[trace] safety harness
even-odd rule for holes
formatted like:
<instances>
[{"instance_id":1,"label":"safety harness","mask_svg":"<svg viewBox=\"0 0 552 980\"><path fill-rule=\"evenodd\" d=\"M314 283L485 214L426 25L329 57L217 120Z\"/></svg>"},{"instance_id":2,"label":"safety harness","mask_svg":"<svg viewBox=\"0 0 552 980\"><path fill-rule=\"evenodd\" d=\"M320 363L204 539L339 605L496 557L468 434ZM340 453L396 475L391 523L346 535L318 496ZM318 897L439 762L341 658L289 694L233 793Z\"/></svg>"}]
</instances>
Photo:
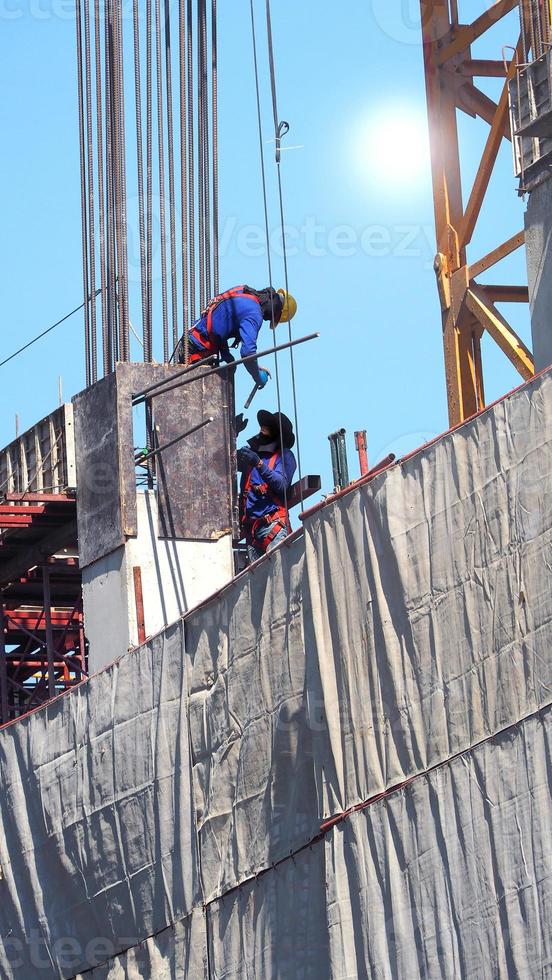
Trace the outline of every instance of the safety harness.
<instances>
[{"instance_id":1,"label":"safety harness","mask_svg":"<svg viewBox=\"0 0 552 980\"><path fill-rule=\"evenodd\" d=\"M208 356L219 353L219 346L213 334L212 320L214 312L222 302L245 295L249 298L260 304L259 298L253 293L245 292L245 286L241 285L233 288L218 295L211 300L208 305L201 313L200 319L206 319L207 339L201 334L196 324L189 332L190 337L195 343L196 349L191 352L188 363L194 363Z\"/></svg>"},{"instance_id":2,"label":"safety harness","mask_svg":"<svg viewBox=\"0 0 552 980\"><path fill-rule=\"evenodd\" d=\"M282 528L287 528L288 534L292 532L287 510L265 482L253 485L252 478L254 466L252 467L246 478L242 495L242 523L247 544L266 551L271 543ZM251 519L247 518L246 509L248 495L251 490L259 496L268 496L276 506L276 510L259 518ZM265 463L273 471L281 454L277 452ZM256 535L259 529L266 526L270 528L268 534L261 539L257 539Z\"/></svg>"}]
</instances>

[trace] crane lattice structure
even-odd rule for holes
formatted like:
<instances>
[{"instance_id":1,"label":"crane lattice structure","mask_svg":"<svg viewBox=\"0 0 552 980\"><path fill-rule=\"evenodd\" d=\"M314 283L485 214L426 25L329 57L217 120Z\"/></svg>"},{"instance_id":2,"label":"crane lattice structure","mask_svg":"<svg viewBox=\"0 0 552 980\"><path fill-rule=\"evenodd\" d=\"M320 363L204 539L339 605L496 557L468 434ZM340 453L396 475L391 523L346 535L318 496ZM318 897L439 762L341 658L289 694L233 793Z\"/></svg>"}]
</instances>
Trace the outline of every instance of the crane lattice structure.
<instances>
[{"instance_id":1,"label":"crane lattice structure","mask_svg":"<svg viewBox=\"0 0 552 980\"><path fill-rule=\"evenodd\" d=\"M468 254L489 186L502 141L512 139L509 114L509 85L528 62L541 57L552 43L552 6L549 0L498 0L471 23L460 23L457 0L421 0L421 8L437 244L435 268L442 313L446 381L450 424L454 425L476 413L485 405L481 343L483 332L487 331L525 380L534 375L533 355L494 304L505 302L528 302L528 288L524 285L481 285L477 278L524 244L525 236L523 229L485 255L472 259ZM457 118L457 109L489 124L489 132L469 197L464 201L462 190L460 145ZM503 60L483 60L472 57L471 46L517 7L520 18L519 41ZM476 79L483 77L504 78L504 84L497 104L477 86Z\"/></svg>"}]
</instances>

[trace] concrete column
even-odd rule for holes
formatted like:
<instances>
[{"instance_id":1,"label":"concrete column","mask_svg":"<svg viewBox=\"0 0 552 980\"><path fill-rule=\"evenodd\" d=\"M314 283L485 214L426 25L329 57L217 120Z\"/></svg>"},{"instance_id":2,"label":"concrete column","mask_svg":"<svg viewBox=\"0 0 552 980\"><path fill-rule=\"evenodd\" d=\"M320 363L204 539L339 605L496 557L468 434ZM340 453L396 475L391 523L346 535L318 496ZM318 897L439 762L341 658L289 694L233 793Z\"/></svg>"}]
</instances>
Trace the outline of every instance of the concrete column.
<instances>
[{"instance_id":1,"label":"concrete column","mask_svg":"<svg viewBox=\"0 0 552 980\"><path fill-rule=\"evenodd\" d=\"M83 591L86 632L89 643L89 666L91 673L99 670L139 643L137 611L133 569L140 567L144 604L145 635L151 636L179 618L183 614L229 582L233 575L232 535L228 533L213 541L189 541L159 538L157 504L155 492L137 493L138 534L114 551L83 569Z\"/></svg>"}]
</instances>

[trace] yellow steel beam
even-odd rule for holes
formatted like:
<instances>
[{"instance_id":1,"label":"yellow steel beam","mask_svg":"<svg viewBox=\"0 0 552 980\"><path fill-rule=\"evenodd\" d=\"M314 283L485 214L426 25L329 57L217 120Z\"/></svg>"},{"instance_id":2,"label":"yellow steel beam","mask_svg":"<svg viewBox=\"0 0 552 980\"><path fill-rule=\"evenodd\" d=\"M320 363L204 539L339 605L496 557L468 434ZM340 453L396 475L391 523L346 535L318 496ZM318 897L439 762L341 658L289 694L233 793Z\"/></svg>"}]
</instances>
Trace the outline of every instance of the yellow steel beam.
<instances>
[{"instance_id":1,"label":"yellow steel beam","mask_svg":"<svg viewBox=\"0 0 552 980\"><path fill-rule=\"evenodd\" d=\"M518 0L498 0L486 11L471 24L467 25L461 25L457 28L449 31L449 35L442 43L437 54L437 65L443 65L453 57L465 50L491 27L518 5Z\"/></svg>"},{"instance_id":2,"label":"yellow steel beam","mask_svg":"<svg viewBox=\"0 0 552 980\"><path fill-rule=\"evenodd\" d=\"M472 337L458 320L461 304L458 300L464 293L468 283L453 285L453 277L458 270L466 266L466 250L459 250L457 232L463 213L460 161L456 109L455 79L441 69L436 61L439 40L450 32L451 24L447 0L421 0L421 6L434 202L438 254L436 262L436 270L442 313L443 339L449 418L451 426L477 411L482 390L482 379L478 373L481 359L474 353Z\"/></svg>"},{"instance_id":3,"label":"yellow steel beam","mask_svg":"<svg viewBox=\"0 0 552 980\"><path fill-rule=\"evenodd\" d=\"M459 74L470 77L505 77L507 73L507 69L502 61L483 59L468 59L459 66L458 71Z\"/></svg>"},{"instance_id":4,"label":"yellow steel beam","mask_svg":"<svg viewBox=\"0 0 552 980\"><path fill-rule=\"evenodd\" d=\"M477 222L503 137L503 130L508 118L509 105L508 96L508 88L509 80L515 75L517 58L514 58L511 63L487 141L461 225L459 231L459 237L460 247L465 247L471 240L475 226Z\"/></svg>"},{"instance_id":5,"label":"yellow steel beam","mask_svg":"<svg viewBox=\"0 0 552 980\"><path fill-rule=\"evenodd\" d=\"M478 287L492 303L502 302L513 303L529 303L529 290L527 286L511 285L495 285L485 284Z\"/></svg>"},{"instance_id":6,"label":"yellow steel beam","mask_svg":"<svg viewBox=\"0 0 552 980\"><path fill-rule=\"evenodd\" d=\"M494 305L487 297L481 288L474 285L466 293L466 305L468 309L493 338L523 378L527 380L534 376L535 370L533 356L523 342Z\"/></svg>"},{"instance_id":7,"label":"yellow steel beam","mask_svg":"<svg viewBox=\"0 0 552 980\"><path fill-rule=\"evenodd\" d=\"M469 82L467 82L458 89L458 108L470 115L474 116L478 116L490 125L492 125L497 113L498 107L497 103L484 93L476 86ZM504 125L502 133L503 136L511 142L512 138L508 116L504 118Z\"/></svg>"},{"instance_id":8,"label":"yellow steel beam","mask_svg":"<svg viewBox=\"0 0 552 980\"><path fill-rule=\"evenodd\" d=\"M507 241L493 250L483 257L469 266L469 280L473 279L500 261L523 245L525 241L525 231L523 230L514 235Z\"/></svg>"}]
</instances>

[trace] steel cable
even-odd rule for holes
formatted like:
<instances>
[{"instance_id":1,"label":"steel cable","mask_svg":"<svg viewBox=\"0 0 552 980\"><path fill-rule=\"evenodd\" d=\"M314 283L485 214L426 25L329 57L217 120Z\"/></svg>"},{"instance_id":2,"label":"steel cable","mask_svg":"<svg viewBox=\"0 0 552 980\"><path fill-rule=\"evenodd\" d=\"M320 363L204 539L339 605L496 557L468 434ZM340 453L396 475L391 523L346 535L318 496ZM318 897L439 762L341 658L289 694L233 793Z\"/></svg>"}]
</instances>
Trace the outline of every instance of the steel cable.
<instances>
[{"instance_id":1,"label":"steel cable","mask_svg":"<svg viewBox=\"0 0 552 980\"><path fill-rule=\"evenodd\" d=\"M164 142L163 125L163 104L161 26L160 0L155 0L156 59L157 97L158 158L160 223L160 247L161 269L163 345L163 359L166 364L169 359L168 307L167 288L166 249L165 202Z\"/></svg>"},{"instance_id":2,"label":"steel cable","mask_svg":"<svg viewBox=\"0 0 552 980\"><path fill-rule=\"evenodd\" d=\"M94 0L95 55L96 77L96 129L98 172L98 188L100 273L101 314L102 328L102 348L103 370L104 375L109 374L108 345L107 296L105 218L103 140L102 87L101 40L100 5L99 0Z\"/></svg>"},{"instance_id":3,"label":"steel cable","mask_svg":"<svg viewBox=\"0 0 552 980\"><path fill-rule=\"evenodd\" d=\"M266 10L269 63L276 145L276 159L279 201L284 272L285 290L289 295L289 283L287 249L281 168L281 135L289 130L288 124L279 121L276 78L271 17L270 0L266 0ZM296 441L297 461L300 491L301 509L303 508L302 469L301 460L300 441L294 357L294 349L290 346L290 362ZM291 318L288 322L288 330L289 340L292 340Z\"/></svg>"},{"instance_id":4,"label":"steel cable","mask_svg":"<svg viewBox=\"0 0 552 980\"><path fill-rule=\"evenodd\" d=\"M172 73L172 63L170 13L170 0L164 0L165 18L165 59L166 81L167 117L167 142L169 193L169 225L170 247L171 277L172 348L174 349L178 341L178 303L177 280L175 190L174 159L174 143Z\"/></svg>"},{"instance_id":5,"label":"steel cable","mask_svg":"<svg viewBox=\"0 0 552 980\"><path fill-rule=\"evenodd\" d=\"M252 34L255 83L260 159L264 212L269 285L273 289L272 266L270 244L270 234L266 174L264 155L260 90L258 64L256 33L253 0L250 0L250 10ZM281 416L281 403L278 358L276 351L274 354L277 396L279 419L280 447L282 451L282 466L284 471L284 446ZM289 511L287 503L287 491L284 478L284 505L289 516Z\"/></svg>"},{"instance_id":6,"label":"steel cable","mask_svg":"<svg viewBox=\"0 0 552 980\"><path fill-rule=\"evenodd\" d=\"M86 163L83 78L83 49L81 0L77 0L76 7L76 29L77 51L79 138L80 158L81 193L82 258L83 272L85 347L86 386L91 385L91 348L89 296L88 257L88 239Z\"/></svg>"}]
</instances>

